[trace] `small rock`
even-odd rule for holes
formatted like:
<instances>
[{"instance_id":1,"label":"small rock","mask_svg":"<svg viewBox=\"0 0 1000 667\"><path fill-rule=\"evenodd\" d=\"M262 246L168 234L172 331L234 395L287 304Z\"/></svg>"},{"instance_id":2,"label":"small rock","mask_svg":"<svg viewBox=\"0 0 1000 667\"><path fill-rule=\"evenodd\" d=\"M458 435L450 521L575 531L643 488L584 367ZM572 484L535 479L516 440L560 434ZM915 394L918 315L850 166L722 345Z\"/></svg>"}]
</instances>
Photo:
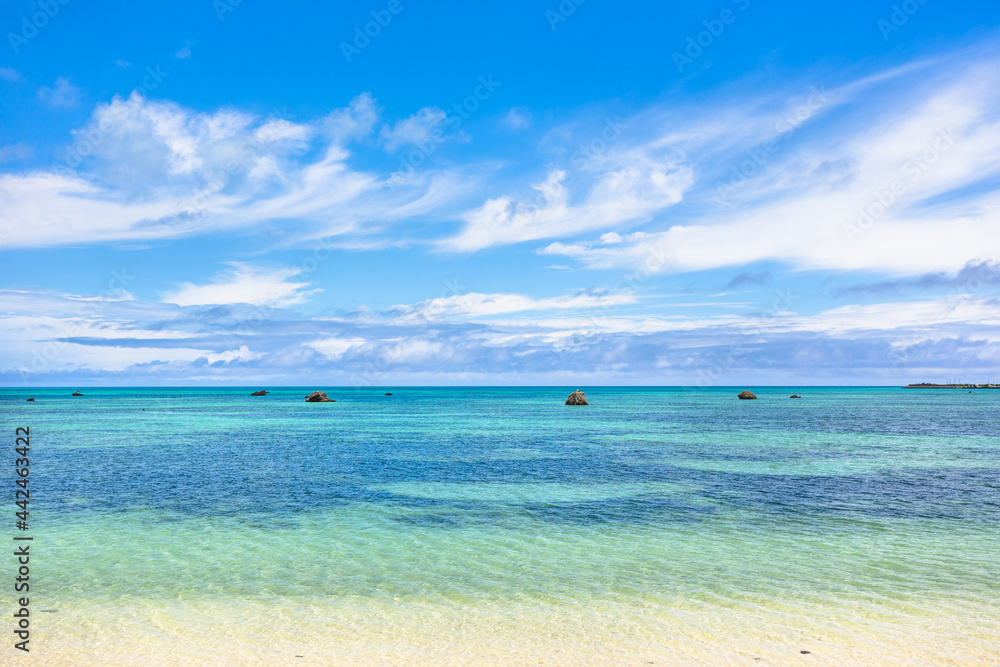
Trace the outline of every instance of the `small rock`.
<instances>
[{"instance_id":1,"label":"small rock","mask_svg":"<svg viewBox=\"0 0 1000 667\"><path fill-rule=\"evenodd\" d=\"M387 392L386 394L385 392L385 396L392 396L392 393Z\"/></svg>"},{"instance_id":2,"label":"small rock","mask_svg":"<svg viewBox=\"0 0 1000 667\"><path fill-rule=\"evenodd\" d=\"M36 400L32 397L27 399L27 402L33 402Z\"/></svg>"},{"instance_id":3,"label":"small rock","mask_svg":"<svg viewBox=\"0 0 1000 667\"><path fill-rule=\"evenodd\" d=\"M801 396L792 394L794 395L789 396L793 399L797 399L801 398Z\"/></svg>"},{"instance_id":4,"label":"small rock","mask_svg":"<svg viewBox=\"0 0 1000 667\"><path fill-rule=\"evenodd\" d=\"M565 405L589 405L588 401L582 391L578 389L574 392L570 394L566 401Z\"/></svg>"},{"instance_id":5,"label":"small rock","mask_svg":"<svg viewBox=\"0 0 1000 667\"><path fill-rule=\"evenodd\" d=\"M810 654L811 652L807 650L800 650L800 653L803 654Z\"/></svg>"},{"instance_id":6,"label":"small rock","mask_svg":"<svg viewBox=\"0 0 1000 667\"><path fill-rule=\"evenodd\" d=\"M81 392L77 391L73 393L72 396L83 396L83 394Z\"/></svg>"},{"instance_id":7,"label":"small rock","mask_svg":"<svg viewBox=\"0 0 1000 667\"><path fill-rule=\"evenodd\" d=\"M265 396L269 394L267 393L270 393L265 390L260 390L251 393L251 396Z\"/></svg>"},{"instance_id":8,"label":"small rock","mask_svg":"<svg viewBox=\"0 0 1000 667\"><path fill-rule=\"evenodd\" d=\"M336 402L335 400L329 399L326 393L322 391L315 391L304 398L308 402Z\"/></svg>"},{"instance_id":9,"label":"small rock","mask_svg":"<svg viewBox=\"0 0 1000 667\"><path fill-rule=\"evenodd\" d=\"M756 395L748 390L744 390L738 394L738 398L744 400L753 399L757 399Z\"/></svg>"}]
</instances>

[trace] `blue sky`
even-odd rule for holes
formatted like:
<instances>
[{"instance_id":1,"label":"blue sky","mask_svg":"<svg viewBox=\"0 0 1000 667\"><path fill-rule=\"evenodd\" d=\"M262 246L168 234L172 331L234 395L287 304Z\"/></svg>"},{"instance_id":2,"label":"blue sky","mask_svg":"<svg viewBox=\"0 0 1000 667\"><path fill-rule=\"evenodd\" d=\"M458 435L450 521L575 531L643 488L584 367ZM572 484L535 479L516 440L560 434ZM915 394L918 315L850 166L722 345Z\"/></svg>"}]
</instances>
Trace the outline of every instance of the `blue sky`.
<instances>
[{"instance_id":1,"label":"blue sky","mask_svg":"<svg viewBox=\"0 0 1000 667\"><path fill-rule=\"evenodd\" d=\"M53 0L3 3L0 29L0 385L312 384L341 385L452 384L894 384L916 381L1000 380L1000 5L967 1L799 3L729 0L710 3L526 2L464 5L407 0L274 5L230 0L179 2L161 6Z\"/></svg>"}]
</instances>

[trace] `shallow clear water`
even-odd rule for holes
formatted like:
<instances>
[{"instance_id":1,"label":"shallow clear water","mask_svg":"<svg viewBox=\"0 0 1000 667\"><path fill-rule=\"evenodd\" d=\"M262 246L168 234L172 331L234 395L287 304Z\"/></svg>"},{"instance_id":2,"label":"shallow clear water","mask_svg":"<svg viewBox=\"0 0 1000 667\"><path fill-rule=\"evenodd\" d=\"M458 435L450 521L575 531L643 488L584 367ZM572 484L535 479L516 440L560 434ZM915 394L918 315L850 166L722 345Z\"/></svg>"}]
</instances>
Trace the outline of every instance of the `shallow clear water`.
<instances>
[{"instance_id":1,"label":"shallow clear water","mask_svg":"<svg viewBox=\"0 0 1000 667\"><path fill-rule=\"evenodd\" d=\"M1000 659L1000 391L946 391L873 388L757 388L758 401L737 401L736 389L588 388L589 407L563 406L570 388L325 388L336 403L306 404L306 387L277 389L268 397L249 397L250 388L88 389L0 390L0 406L12 449L14 426L31 426L33 582L38 659L168 664L216 660L233 664L430 664L647 663L784 664L807 648L814 663L989 664Z\"/></svg>"}]
</instances>

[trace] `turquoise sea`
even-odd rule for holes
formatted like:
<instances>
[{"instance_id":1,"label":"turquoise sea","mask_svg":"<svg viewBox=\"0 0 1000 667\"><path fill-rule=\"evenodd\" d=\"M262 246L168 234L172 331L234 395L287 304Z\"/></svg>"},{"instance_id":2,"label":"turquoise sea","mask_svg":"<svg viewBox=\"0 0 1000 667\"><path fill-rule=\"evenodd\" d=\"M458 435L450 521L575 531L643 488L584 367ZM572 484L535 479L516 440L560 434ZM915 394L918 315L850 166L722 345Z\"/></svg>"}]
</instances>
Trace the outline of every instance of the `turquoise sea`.
<instances>
[{"instance_id":1,"label":"turquoise sea","mask_svg":"<svg viewBox=\"0 0 1000 667\"><path fill-rule=\"evenodd\" d=\"M570 388L346 388L314 387L273 388L267 397L250 397L250 388L80 388L0 389L0 414L9 441L4 488L14 489L14 427L31 429L32 653L25 657L3 647L3 664L566 664L1000 664L1000 390L905 390L894 388L751 387L758 401L737 400L740 389L584 387L590 406L564 406ZM307 404L304 395L324 389L336 403ZM10 491L5 533L15 535ZM0 570L14 572L9 556Z\"/></svg>"}]
</instances>

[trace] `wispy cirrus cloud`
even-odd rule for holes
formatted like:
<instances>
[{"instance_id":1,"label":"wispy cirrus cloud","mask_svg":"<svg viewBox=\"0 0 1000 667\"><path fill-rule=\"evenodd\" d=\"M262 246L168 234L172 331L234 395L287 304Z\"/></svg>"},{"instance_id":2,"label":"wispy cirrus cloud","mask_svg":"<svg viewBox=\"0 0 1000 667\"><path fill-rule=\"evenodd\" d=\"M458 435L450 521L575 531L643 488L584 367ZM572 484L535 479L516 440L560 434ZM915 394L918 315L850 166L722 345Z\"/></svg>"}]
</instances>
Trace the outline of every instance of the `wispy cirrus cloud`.
<instances>
[{"instance_id":1,"label":"wispy cirrus cloud","mask_svg":"<svg viewBox=\"0 0 1000 667\"><path fill-rule=\"evenodd\" d=\"M569 173L562 170L551 171L545 181L531 186L537 193L533 199L519 200L506 196L491 199L465 216L465 225L458 235L440 242L441 249L469 252L493 246L547 238L578 235L582 232L619 226L628 222L644 222L653 214L679 202L693 180L690 168L668 155L652 155L632 152L619 154L602 160L604 169L590 180L591 184L582 202L574 203L568 181Z\"/></svg>"},{"instance_id":2,"label":"wispy cirrus cloud","mask_svg":"<svg viewBox=\"0 0 1000 667\"><path fill-rule=\"evenodd\" d=\"M592 268L635 267L656 256L659 272L683 272L775 261L798 270L865 270L915 276L930 271L956 271L972 260L985 260L1000 242L1000 196L992 185L1000 176L1000 87L982 81L1000 82L995 69L979 61L959 69L953 60L944 60L853 83L826 92L828 107L821 112L810 109L787 144L780 144L781 128L789 128L789 110L768 111L760 117L770 121L743 123L757 131L729 137L735 149L728 159L737 178L726 176L714 147L701 148L691 139L697 132L678 132L673 137L688 160L696 162L702 152L712 153L711 169L696 171L695 183L686 192L687 216L661 215L627 243L586 240L550 243L539 252L573 258ZM702 139L715 141L719 136L711 130Z\"/></svg>"},{"instance_id":3,"label":"wispy cirrus cloud","mask_svg":"<svg viewBox=\"0 0 1000 667\"><path fill-rule=\"evenodd\" d=\"M90 123L76 131L58 169L0 175L0 195L6 204L0 211L0 224L9 246L40 247L63 244L174 238L277 221L296 220L295 230L281 235L287 241L371 230L433 205L438 180L390 184L390 174L379 175L350 167L351 152L344 144L371 134L379 116L371 95L361 95L349 105L311 123L297 123L281 118L264 118L227 108L210 113L193 111L170 102L152 101L136 93L95 107Z\"/></svg>"}]
</instances>

